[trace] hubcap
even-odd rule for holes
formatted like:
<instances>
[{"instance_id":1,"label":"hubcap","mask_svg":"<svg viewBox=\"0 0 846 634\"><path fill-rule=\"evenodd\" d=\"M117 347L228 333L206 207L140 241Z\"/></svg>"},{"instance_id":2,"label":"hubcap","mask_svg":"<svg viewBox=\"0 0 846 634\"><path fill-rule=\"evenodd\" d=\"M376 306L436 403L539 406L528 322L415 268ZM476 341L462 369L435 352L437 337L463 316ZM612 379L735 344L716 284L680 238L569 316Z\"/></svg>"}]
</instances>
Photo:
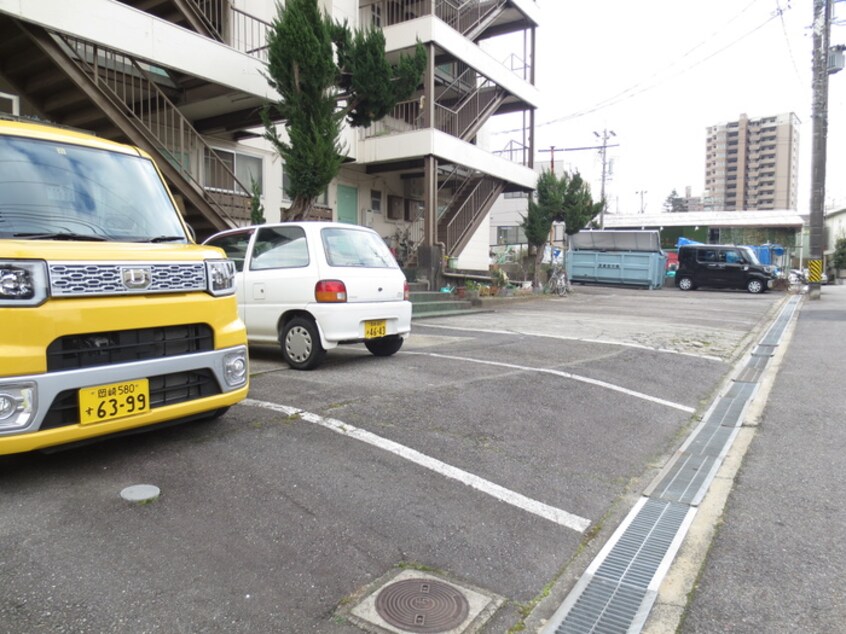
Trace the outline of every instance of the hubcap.
<instances>
[{"instance_id":1,"label":"hubcap","mask_svg":"<svg viewBox=\"0 0 846 634\"><path fill-rule=\"evenodd\" d=\"M312 348L312 341L307 329L300 327L295 327L288 331L285 342L286 350L290 358L297 362L302 362L307 360L311 354Z\"/></svg>"}]
</instances>

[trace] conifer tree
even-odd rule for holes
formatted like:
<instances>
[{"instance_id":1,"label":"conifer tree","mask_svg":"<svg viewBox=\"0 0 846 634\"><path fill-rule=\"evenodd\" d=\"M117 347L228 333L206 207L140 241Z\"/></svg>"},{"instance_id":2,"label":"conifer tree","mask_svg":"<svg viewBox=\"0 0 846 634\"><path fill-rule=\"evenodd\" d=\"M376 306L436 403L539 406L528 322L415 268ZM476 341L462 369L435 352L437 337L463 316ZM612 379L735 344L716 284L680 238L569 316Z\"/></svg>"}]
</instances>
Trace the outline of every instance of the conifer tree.
<instances>
[{"instance_id":1,"label":"conifer tree","mask_svg":"<svg viewBox=\"0 0 846 634\"><path fill-rule=\"evenodd\" d=\"M366 127L388 114L397 102L408 98L418 86L427 60L426 50L419 42L413 55L402 55L395 65L386 59L384 35L379 29L353 30L346 23L340 24L320 12L316 0L288 0L280 6L268 32L267 81L281 97L264 111L265 134L285 162L290 179L289 194L293 202L284 219L307 218L315 198L323 192L337 174L345 158L345 152L339 138L344 119L352 127ZM278 135L274 121L283 122L288 134L287 141Z\"/></svg>"},{"instance_id":2,"label":"conifer tree","mask_svg":"<svg viewBox=\"0 0 846 634\"><path fill-rule=\"evenodd\" d=\"M565 235L573 235L590 224L602 209L603 201L595 203L591 197L589 184L585 182L578 172L571 174L564 172L560 178L550 171L543 171L539 177L536 188L537 202L529 199L528 212L521 223L528 242L537 250L533 268L533 287L539 287L539 271L545 248L551 232L553 222L565 222Z\"/></svg>"}]
</instances>

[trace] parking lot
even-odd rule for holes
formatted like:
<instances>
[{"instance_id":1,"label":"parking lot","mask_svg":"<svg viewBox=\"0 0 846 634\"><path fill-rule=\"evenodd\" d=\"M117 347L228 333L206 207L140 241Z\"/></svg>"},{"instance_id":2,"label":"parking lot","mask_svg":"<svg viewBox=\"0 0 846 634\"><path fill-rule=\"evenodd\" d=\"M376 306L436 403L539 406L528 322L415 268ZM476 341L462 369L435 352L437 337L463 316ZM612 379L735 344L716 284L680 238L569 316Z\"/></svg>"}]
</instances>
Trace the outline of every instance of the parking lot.
<instances>
[{"instance_id":1,"label":"parking lot","mask_svg":"<svg viewBox=\"0 0 846 634\"><path fill-rule=\"evenodd\" d=\"M776 313L784 294L579 287L571 296L497 304L492 312L414 321L411 337L397 356L377 359L360 345L332 350L318 371L290 371L274 347L251 349L251 397L220 420L183 425L48 455L19 455L0 461L0 579L0 631L137 632L359 632L365 626L352 610L379 581L404 569L429 574L472 588L493 599L482 632L505 632L524 625L530 630L550 615L640 493L695 424L734 364ZM142 483L159 486L162 496L149 504L129 504L119 496L124 487Z\"/></svg>"}]
</instances>

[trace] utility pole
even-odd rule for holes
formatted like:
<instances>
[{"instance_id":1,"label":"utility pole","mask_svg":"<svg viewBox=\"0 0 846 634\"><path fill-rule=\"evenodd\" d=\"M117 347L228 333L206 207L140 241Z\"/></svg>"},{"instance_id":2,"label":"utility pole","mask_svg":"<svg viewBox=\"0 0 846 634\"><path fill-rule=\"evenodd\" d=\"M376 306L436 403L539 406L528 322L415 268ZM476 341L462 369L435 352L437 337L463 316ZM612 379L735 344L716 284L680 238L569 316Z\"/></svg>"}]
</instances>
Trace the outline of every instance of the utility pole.
<instances>
[{"instance_id":1,"label":"utility pole","mask_svg":"<svg viewBox=\"0 0 846 634\"><path fill-rule=\"evenodd\" d=\"M828 59L830 46L831 0L814 0L813 39L812 162L810 212L809 258L808 262L809 274L809 299L819 299L821 294L821 282L823 251L823 238L828 112Z\"/></svg>"},{"instance_id":2,"label":"utility pole","mask_svg":"<svg viewBox=\"0 0 846 634\"><path fill-rule=\"evenodd\" d=\"M644 214L644 195L649 192L646 190L641 190L634 193L641 195L640 196L640 214Z\"/></svg>"},{"instance_id":3,"label":"utility pole","mask_svg":"<svg viewBox=\"0 0 846 634\"><path fill-rule=\"evenodd\" d=\"M607 150L609 138L616 136L615 132L610 130L604 129L601 134L595 131L592 133L603 141L600 147L600 153L602 164L601 187L601 194L602 207L600 211L600 229L604 229L604 216L607 204L605 198L605 188L607 172Z\"/></svg>"},{"instance_id":4,"label":"utility pole","mask_svg":"<svg viewBox=\"0 0 846 634\"><path fill-rule=\"evenodd\" d=\"M550 152L550 171L555 174L555 153L558 151L565 151L565 148L558 148L552 144L548 150L544 149L539 150L539 152Z\"/></svg>"}]
</instances>

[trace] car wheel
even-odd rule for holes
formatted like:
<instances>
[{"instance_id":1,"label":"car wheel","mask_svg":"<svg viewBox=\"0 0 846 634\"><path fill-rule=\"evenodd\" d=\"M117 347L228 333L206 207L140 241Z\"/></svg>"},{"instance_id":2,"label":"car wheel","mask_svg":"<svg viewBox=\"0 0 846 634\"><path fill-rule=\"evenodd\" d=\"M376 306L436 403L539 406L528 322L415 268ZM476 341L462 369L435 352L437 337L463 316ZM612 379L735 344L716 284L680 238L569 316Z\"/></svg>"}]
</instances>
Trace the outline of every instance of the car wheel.
<instances>
[{"instance_id":1,"label":"car wheel","mask_svg":"<svg viewBox=\"0 0 846 634\"><path fill-rule=\"evenodd\" d=\"M286 323L281 331L280 342L284 359L292 369L307 370L316 368L321 362L325 355L325 351L321 344L318 330L315 324L310 318L296 317Z\"/></svg>"},{"instance_id":2,"label":"car wheel","mask_svg":"<svg viewBox=\"0 0 846 634\"><path fill-rule=\"evenodd\" d=\"M764 283L760 280L756 279L750 279L747 283L747 288L748 292L756 294L762 293L765 289Z\"/></svg>"},{"instance_id":3,"label":"car wheel","mask_svg":"<svg viewBox=\"0 0 846 634\"><path fill-rule=\"evenodd\" d=\"M682 276L677 281L677 285L680 290L687 291L694 290L694 286L691 278L686 276Z\"/></svg>"},{"instance_id":4,"label":"car wheel","mask_svg":"<svg viewBox=\"0 0 846 634\"><path fill-rule=\"evenodd\" d=\"M402 348L403 338L398 335L394 335L364 341L365 346L374 356L384 357L393 355Z\"/></svg>"}]
</instances>

